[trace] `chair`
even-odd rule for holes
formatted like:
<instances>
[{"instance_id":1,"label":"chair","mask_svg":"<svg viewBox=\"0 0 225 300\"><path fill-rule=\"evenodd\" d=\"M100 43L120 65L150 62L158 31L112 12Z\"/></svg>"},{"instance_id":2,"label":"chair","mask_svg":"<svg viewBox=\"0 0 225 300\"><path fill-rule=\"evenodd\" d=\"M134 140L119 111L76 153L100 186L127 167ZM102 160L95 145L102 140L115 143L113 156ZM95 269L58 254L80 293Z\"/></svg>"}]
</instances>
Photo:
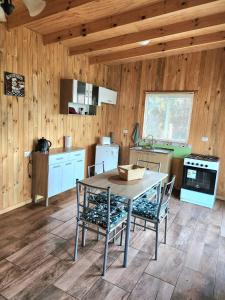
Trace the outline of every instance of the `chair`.
<instances>
[{"instance_id":1,"label":"chair","mask_svg":"<svg viewBox=\"0 0 225 300\"><path fill-rule=\"evenodd\" d=\"M77 200L77 222L75 238L74 255L74 262L77 258L78 252L79 226L82 228L82 245L84 248L85 244L86 232L89 230L101 235L105 237L105 244L104 255L103 270L102 274L104 277L106 270L107 266L108 246L109 242L120 234L120 244L122 247L122 234L126 227L127 212L125 211L124 207L126 204L123 200L124 198L117 196L113 195L110 188L102 188L95 186L88 185L77 180L76 184ZM92 197L94 197L96 203L90 205L89 200ZM83 191L81 195L81 190Z\"/></svg>"},{"instance_id":2,"label":"chair","mask_svg":"<svg viewBox=\"0 0 225 300\"><path fill-rule=\"evenodd\" d=\"M155 162L139 159L137 161L137 165L144 167L148 170L160 172L161 167L161 163L159 162ZM145 197L152 200L157 197L157 191L154 187L148 191L143 195L140 197ZM146 230L146 225L147 221L145 221L145 225L144 230ZM135 227L135 218L134 220L134 229Z\"/></svg>"},{"instance_id":3,"label":"chair","mask_svg":"<svg viewBox=\"0 0 225 300\"><path fill-rule=\"evenodd\" d=\"M98 174L103 173L105 172L105 168L104 161L100 162L102 163L99 163L88 166L88 177L90 177ZM99 167L101 171L100 172L96 172L96 166L98 169Z\"/></svg>"},{"instance_id":4,"label":"chair","mask_svg":"<svg viewBox=\"0 0 225 300\"><path fill-rule=\"evenodd\" d=\"M159 162L155 162L139 159L137 161L137 165L146 167L147 169L148 170L160 172L161 167L161 163ZM151 166L153 167L150 167Z\"/></svg>"},{"instance_id":5,"label":"chair","mask_svg":"<svg viewBox=\"0 0 225 300\"><path fill-rule=\"evenodd\" d=\"M136 219L141 219L153 225L148 227L148 226L140 224L136 223L136 225L152 230L156 232L155 253L155 260L157 260L158 244L158 232L160 223L164 220L165 222L164 239L164 243L166 243L167 227L167 220L169 209L169 201L171 197L172 192L175 180L175 176L173 176L172 180L164 185L162 193L160 192L161 188L161 183L157 187L157 196L159 201L155 202L151 202L148 198L144 197L140 197L133 203L132 216Z\"/></svg>"}]
</instances>

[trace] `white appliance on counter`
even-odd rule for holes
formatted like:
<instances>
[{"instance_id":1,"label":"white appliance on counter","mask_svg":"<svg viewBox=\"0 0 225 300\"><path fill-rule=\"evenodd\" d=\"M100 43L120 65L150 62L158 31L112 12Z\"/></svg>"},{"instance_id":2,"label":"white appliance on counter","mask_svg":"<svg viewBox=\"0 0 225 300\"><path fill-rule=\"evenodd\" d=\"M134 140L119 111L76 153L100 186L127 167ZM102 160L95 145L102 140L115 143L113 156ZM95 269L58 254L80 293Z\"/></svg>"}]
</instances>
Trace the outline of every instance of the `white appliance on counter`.
<instances>
[{"instance_id":1,"label":"white appliance on counter","mask_svg":"<svg viewBox=\"0 0 225 300\"><path fill-rule=\"evenodd\" d=\"M104 137L100 137L100 144L103 145L110 145L111 143L111 138L107 136L102 136Z\"/></svg>"},{"instance_id":2,"label":"white appliance on counter","mask_svg":"<svg viewBox=\"0 0 225 300\"><path fill-rule=\"evenodd\" d=\"M104 162L105 171L108 171L117 168L118 164L119 150L119 146L116 144L111 144L109 145L97 145L96 147L95 164L98 164ZM102 173L102 169L101 166L96 166L95 171L98 174Z\"/></svg>"}]
</instances>

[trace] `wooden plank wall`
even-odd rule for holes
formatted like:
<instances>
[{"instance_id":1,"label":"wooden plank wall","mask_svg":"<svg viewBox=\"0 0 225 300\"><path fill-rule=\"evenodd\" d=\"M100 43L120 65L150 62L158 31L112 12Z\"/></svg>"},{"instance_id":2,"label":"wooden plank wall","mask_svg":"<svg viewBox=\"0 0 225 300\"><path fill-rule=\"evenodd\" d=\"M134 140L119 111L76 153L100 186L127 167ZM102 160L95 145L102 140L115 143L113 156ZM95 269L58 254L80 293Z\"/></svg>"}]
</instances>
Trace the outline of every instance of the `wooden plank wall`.
<instances>
[{"instance_id":1,"label":"wooden plank wall","mask_svg":"<svg viewBox=\"0 0 225 300\"><path fill-rule=\"evenodd\" d=\"M28 159L24 157L24 151L31 151L35 140L43 136L49 139L53 142L53 147L63 147L63 135L72 135L75 146L84 147L87 149L87 163L93 162L94 154L94 146L98 137L105 134L105 124L107 124L106 105L102 105L98 110L97 116L64 116L59 114L59 78L76 78L114 89L119 90L120 84L120 67L114 67L98 66L90 67L85 57L69 57L67 51L60 45L44 46L40 36L26 29L17 29L7 32L1 24L0 26L0 74L1 78L0 93L0 212L4 212L8 210L22 205L31 200L31 181L28 177L27 167ZM13 72L25 75L25 98L7 97L3 95L3 71Z\"/></svg>"},{"instance_id":2,"label":"wooden plank wall","mask_svg":"<svg viewBox=\"0 0 225 300\"><path fill-rule=\"evenodd\" d=\"M206 154L218 155L221 159L221 167L218 194L225 199L225 161L224 157L225 141L224 131L225 127L225 53L224 49L181 55L153 60L108 67L98 65L90 67L85 57L69 57L66 50L59 44L44 47L40 36L26 29L18 29L8 32L0 24L0 76L1 80L0 89L0 212L4 212L30 201L31 193L31 183L27 173L27 167L28 159L24 158L24 152L32 149L35 140L43 136L51 140L54 147L62 147L64 135L72 135L75 145L87 148L87 164L94 160L94 146L99 136L114 132L116 142L120 144L122 150L120 159L121 163L127 163L129 158L129 148L132 144L131 135L136 122L142 123L144 108L144 91L148 90L159 91L174 91L193 90L197 91L194 103L190 137L189 143L193 145L193 151ZM81 80L88 81L120 91L119 100L117 106L103 105L98 109L98 114L94 117L64 116L59 114L59 81L60 77L77 78ZM9 97L3 96L3 71L25 74L26 80L26 98ZM209 143L201 142L201 136L209 136ZM123 129L128 129L128 134L124 134Z\"/></svg>"},{"instance_id":3,"label":"wooden plank wall","mask_svg":"<svg viewBox=\"0 0 225 300\"><path fill-rule=\"evenodd\" d=\"M123 147L121 158L121 163L127 163L129 156L129 148L132 144L130 137L134 126L137 121L143 123L145 91L196 91L193 108L189 142L192 146L193 152L205 154L218 155L221 159L221 165L218 190L218 195L225 199L225 134L225 48L207 51L170 57L153 60L127 64L122 66L120 103L117 108L117 116L111 125L116 131L116 136L117 140ZM208 136L209 142L206 143L201 141L201 136ZM128 136L122 134L122 129L128 129Z\"/></svg>"}]
</instances>

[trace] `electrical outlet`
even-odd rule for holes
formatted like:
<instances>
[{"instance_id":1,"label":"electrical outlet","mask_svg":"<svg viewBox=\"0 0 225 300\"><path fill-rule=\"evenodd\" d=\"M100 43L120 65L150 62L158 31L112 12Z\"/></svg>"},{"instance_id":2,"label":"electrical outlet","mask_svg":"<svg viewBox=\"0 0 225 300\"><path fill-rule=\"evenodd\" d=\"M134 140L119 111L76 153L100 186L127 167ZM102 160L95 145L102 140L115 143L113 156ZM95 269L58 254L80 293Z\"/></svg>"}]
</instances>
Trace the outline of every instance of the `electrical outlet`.
<instances>
[{"instance_id":1,"label":"electrical outlet","mask_svg":"<svg viewBox=\"0 0 225 300\"><path fill-rule=\"evenodd\" d=\"M206 136L202 136L201 139L202 142L208 142L208 137Z\"/></svg>"},{"instance_id":2,"label":"electrical outlet","mask_svg":"<svg viewBox=\"0 0 225 300\"><path fill-rule=\"evenodd\" d=\"M25 151L24 153L24 157L30 157L31 155L31 151Z\"/></svg>"},{"instance_id":3,"label":"electrical outlet","mask_svg":"<svg viewBox=\"0 0 225 300\"><path fill-rule=\"evenodd\" d=\"M124 129L123 132L124 135L127 135L128 133L128 129Z\"/></svg>"}]
</instances>

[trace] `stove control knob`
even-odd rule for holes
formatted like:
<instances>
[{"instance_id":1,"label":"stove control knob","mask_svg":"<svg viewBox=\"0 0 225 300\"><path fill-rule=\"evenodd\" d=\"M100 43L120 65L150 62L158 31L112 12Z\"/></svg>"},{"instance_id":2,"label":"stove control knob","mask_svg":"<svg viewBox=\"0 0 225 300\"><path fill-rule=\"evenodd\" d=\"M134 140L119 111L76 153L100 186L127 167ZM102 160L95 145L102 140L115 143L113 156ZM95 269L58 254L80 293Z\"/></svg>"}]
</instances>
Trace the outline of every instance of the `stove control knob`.
<instances>
[{"instance_id":1,"label":"stove control knob","mask_svg":"<svg viewBox=\"0 0 225 300\"><path fill-rule=\"evenodd\" d=\"M200 164L201 167L203 167L203 164Z\"/></svg>"},{"instance_id":2,"label":"stove control knob","mask_svg":"<svg viewBox=\"0 0 225 300\"><path fill-rule=\"evenodd\" d=\"M206 168L208 168L208 165L205 165Z\"/></svg>"},{"instance_id":3,"label":"stove control knob","mask_svg":"<svg viewBox=\"0 0 225 300\"><path fill-rule=\"evenodd\" d=\"M194 165L194 163L191 163L191 165Z\"/></svg>"},{"instance_id":4,"label":"stove control knob","mask_svg":"<svg viewBox=\"0 0 225 300\"><path fill-rule=\"evenodd\" d=\"M190 162L187 162L187 164L190 164Z\"/></svg>"},{"instance_id":5,"label":"stove control knob","mask_svg":"<svg viewBox=\"0 0 225 300\"><path fill-rule=\"evenodd\" d=\"M198 164L200 163L196 163L196 166L200 165Z\"/></svg>"}]
</instances>

